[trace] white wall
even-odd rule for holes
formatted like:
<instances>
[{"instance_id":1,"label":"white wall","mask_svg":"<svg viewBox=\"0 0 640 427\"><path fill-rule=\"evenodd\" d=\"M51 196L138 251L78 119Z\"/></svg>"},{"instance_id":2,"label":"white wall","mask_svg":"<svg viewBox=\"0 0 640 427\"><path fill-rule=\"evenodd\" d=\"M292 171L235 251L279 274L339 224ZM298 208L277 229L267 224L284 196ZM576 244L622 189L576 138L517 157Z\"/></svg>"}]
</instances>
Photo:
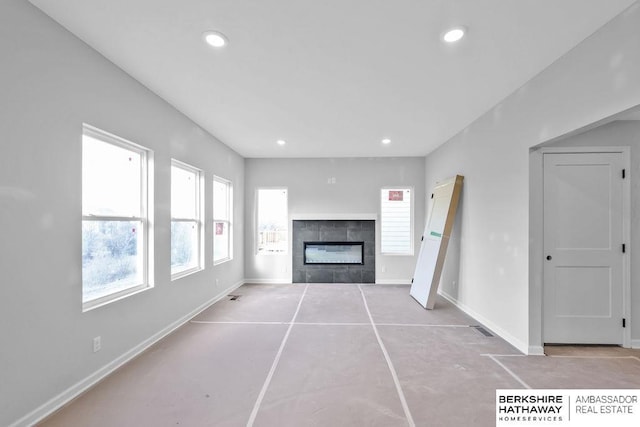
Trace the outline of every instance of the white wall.
<instances>
[{"instance_id":1,"label":"white wall","mask_svg":"<svg viewBox=\"0 0 640 427\"><path fill-rule=\"evenodd\" d=\"M247 227L245 245L245 276L248 281L262 281L291 282L291 254L275 255L256 255L256 236L255 232L256 212L255 195L258 187L288 187L289 218L308 219L337 218L341 215L347 215L352 219L357 219L360 213L369 220L371 214L379 217L380 189L384 186L409 186L414 188L414 256L382 256L379 250L379 221L376 232L376 283L410 283L415 267L415 262L424 225L425 190L424 185L424 158L324 158L320 159L246 159L246 176L245 223ZM335 178L335 184L328 184L329 178ZM307 218L316 214L323 218Z\"/></svg>"},{"instance_id":2,"label":"white wall","mask_svg":"<svg viewBox=\"0 0 640 427\"><path fill-rule=\"evenodd\" d=\"M459 225L459 246L449 253L441 289L466 310L525 353L541 351L535 342L530 349L530 331L540 327L534 314L530 323L529 291L539 292L541 281L538 273L530 269L529 230L529 148L639 104L640 96L640 7L636 4L599 30L426 158L426 184L429 189L439 179L458 173L465 176Z\"/></svg>"},{"instance_id":3,"label":"white wall","mask_svg":"<svg viewBox=\"0 0 640 427\"><path fill-rule=\"evenodd\" d=\"M243 258L244 160L28 3L21 0L3 0L0 4L0 220L0 425L8 425L29 414L33 417L22 419L25 423L44 413L50 406L33 412L42 405L149 340L229 288L240 283L243 277ZM152 289L82 314L81 291L81 133L83 121L150 148L155 152L155 285ZM174 282L170 281L169 225L170 221L170 161L173 157L203 169L206 176L206 219L212 220L211 198L213 173L232 180L235 192L235 260L215 267L212 262L212 230L209 224L206 230L206 270ZM92 338L96 336L102 336L102 351L92 353Z\"/></svg>"},{"instance_id":4,"label":"white wall","mask_svg":"<svg viewBox=\"0 0 640 427\"><path fill-rule=\"evenodd\" d=\"M555 141L553 143L543 145L547 147L630 147L630 170L627 170L627 177L630 181L631 195L630 207L631 227L631 240L627 245L630 259L631 309L631 321L632 339L635 339L633 347L640 347L640 216L640 121L615 121L585 132ZM541 169L543 160L539 159L537 166ZM542 185L541 179L538 185ZM538 189L540 195L543 193Z\"/></svg>"}]
</instances>

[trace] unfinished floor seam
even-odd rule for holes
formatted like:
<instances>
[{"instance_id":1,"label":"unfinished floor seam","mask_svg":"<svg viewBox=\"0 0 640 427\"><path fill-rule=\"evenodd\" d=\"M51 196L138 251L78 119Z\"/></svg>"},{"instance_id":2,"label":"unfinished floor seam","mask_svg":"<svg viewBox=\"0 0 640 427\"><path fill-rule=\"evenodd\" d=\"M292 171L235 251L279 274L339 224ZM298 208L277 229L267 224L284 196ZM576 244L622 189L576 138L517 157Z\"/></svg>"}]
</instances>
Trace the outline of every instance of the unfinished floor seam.
<instances>
[{"instance_id":1,"label":"unfinished floor seam","mask_svg":"<svg viewBox=\"0 0 640 427\"><path fill-rule=\"evenodd\" d=\"M277 321L268 322L250 321L209 321L191 320L190 323L197 324L213 324L242 325L289 325L293 322ZM419 324L387 323L375 323L376 326L391 327L413 327L436 328L466 328L471 327L468 325L449 325L445 324L441 325L437 324ZM295 322L296 325L307 326L370 326L372 323L354 322Z\"/></svg>"},{"instance_id":2,"label":"unfinished floor seam","mask_svg":"<svg viewBox=\"0 0 640 427\"><path fill-rule=\"evenodd\" d=\"M416 425L414 421L407 402L394 366L378 331L367 303L366 297L360 285L357 286L361 294L365 309L370 320L376 338L386 361L396 388L405 416L410 427L415 427Z\"/></svg>"},{"instance_id":3,"label":"unfinished floor seam","mask_svg":"<svg viewBox=\"0 0 640 427\"><path fill-rule=\"evenodd\" d=\"M235 321L197 321L193 320L189 323L200 324L222 324L245 325L288 325L292 322L267 322Z\"/></svg>"},{"instance_id":4,"label":"unfinished floor seam","mask_svg":"<svg viewBox=\"0 0 640 427\"><path fill-rule=\"evenodd\" d=\"M436 324L413 324L391 323L375 323L376 326L395 327L425 327L448 328L469 328L469 325L458 325Z\"/></svg>"},{"instance_id":5,"label":"unfinished floor seam","mask_svg":"<svg viewBox=\"0 0 640 427\"><path fill-rule=\"evenodd\" d=\"M490 354L486 354L483 356L486 356L493 360L496 363L501 367L518 382L525 388L527 389L531 389L532 387L530 386L516 374L510 369L496 358L494 355Z\"/></svg>"},{"instance_id":6,"label":"unfinished floor seam","mask_svg":"<svg viewBox=\"0 0 640 427\"><path fill-rule=\"evenodd\" d=\"M299 301L295 312L279 348L266 379L255 403L247 423L247 427L252 427L265 395L270 384L283 352L285 346L295 322L295 320L298 315L308 288L308 284L304 290Z\"/></svg>"}]
</instances>

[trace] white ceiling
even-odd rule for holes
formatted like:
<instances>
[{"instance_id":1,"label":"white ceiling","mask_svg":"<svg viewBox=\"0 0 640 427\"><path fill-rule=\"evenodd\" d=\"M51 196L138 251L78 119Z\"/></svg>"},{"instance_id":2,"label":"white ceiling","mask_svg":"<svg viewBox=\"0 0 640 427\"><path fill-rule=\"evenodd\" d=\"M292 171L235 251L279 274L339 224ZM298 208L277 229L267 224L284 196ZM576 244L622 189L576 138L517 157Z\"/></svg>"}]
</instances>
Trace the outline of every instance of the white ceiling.
<instances>
[{"instance_id":1,"label":"white ceiling","mask_svg":"<svg viewBox=\"0 0 640 427\"><path fill-rule=\"evenodd\" d=\"M244 157L333 157L422 156L446 141L634 2L628 0L191 0L30 0L33 4ZM223 32L231 43L223 50L214 50L202 43L202 33L210 29ZM468 27L468 36L455 46L442 44L440 34L454 24ZM286 139L286 146L276 146L276 139ZM393 141L385 146L379 142L386 137Z\"/></svg>"}]
</instances>

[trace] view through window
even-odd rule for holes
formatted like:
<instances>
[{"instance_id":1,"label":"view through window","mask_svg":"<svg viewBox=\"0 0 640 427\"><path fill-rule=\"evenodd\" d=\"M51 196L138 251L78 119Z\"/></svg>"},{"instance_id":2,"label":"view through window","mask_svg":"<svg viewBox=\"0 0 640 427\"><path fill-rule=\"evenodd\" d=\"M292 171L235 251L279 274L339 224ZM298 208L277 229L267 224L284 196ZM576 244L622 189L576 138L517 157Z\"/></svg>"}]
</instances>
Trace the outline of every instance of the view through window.
<instances>
[{"instance_id":1,"label":"view through window","mask_svg":"<svg viewBox=\"0 0 640 427\"><path fill-rule=\"evenodd\" d=\"M83 129L82 148L82 274L83 304L95 304L147 286L147 215L146 196L147 188L146 173L147 151L139 146L107 133L85 125Z\"/></svg>"},{"instance_id":2,"label":"view through window","mask_svg":"<svg viewBox=\"0 0 640 427\"><path fill-rule=\"evenodd\" d=\"M260 254L277 253L287 252L288 246L288 206L287 189L283 188L277 188L273 189L258 189L257 196L258 216L257 220L258 232L257 252Z\"/></svg>"},{"instance_id":3,"label":"view through window","mask_svg":"<svg viewBox=\"0 0 640 427\"><path fill-rule=\"evenodd\" d=\"M184 163L173 160L171 170L171 273L174 278L202 269L201 256L201 237L202 231L201 208L201 171Z\"/></svg>"},{"instance_id":4,"label":"view through window","mask_svg":"<svg viewBox=\"0 0 640 427\"><path fill-rule=\"evenodd\" d=\"M216 176L213 183L214 235L214 263L218 263L232 259L232 187L231 182Z\"/></svg>"}]
</instances>

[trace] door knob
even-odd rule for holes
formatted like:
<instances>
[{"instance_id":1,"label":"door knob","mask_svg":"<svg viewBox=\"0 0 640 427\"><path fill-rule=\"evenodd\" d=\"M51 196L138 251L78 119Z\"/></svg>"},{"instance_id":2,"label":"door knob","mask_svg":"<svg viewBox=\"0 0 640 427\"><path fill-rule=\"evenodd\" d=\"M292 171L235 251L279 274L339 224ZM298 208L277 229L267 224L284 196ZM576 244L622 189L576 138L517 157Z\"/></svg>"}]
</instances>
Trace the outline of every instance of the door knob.
<instances>
[{"instance_id":1,"label":"door knob","mask_svg":"<svg viewBox=\"0 0 640 427\"><path fill-rule=\"evenodd\" d=\"M552 260L552 256L551 255L547 255L546 258L548 260Z\"/></svg>"}]
</instances>

